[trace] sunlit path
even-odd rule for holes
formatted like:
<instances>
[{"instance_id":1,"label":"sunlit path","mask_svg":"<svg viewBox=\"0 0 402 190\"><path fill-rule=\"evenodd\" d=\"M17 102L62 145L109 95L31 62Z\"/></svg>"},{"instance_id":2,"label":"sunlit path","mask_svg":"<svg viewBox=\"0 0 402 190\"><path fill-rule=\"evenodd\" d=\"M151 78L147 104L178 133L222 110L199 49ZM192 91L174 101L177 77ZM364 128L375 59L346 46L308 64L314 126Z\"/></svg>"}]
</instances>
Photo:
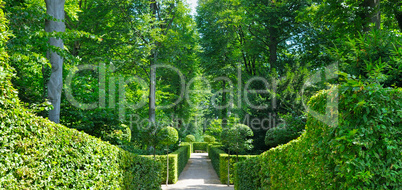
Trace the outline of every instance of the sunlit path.
<instances>
[{"instance_id":1,"label":"sunlit path","mask_svg":"<svg viewBox=\"0 0 402 190\"><path fill-rule=\"evenodd\" d=\"M229 186L221 184L219 178L213 168L210 160L207 153L193 153L190 158L186 166L181 174L177 183L168 186L164 185L162 187L163 190L169 189L170 190L193 190L191 189L198 190L204 189L211 190L232 190L234 189L233 185Z\"/></svg>"}]
</instances>

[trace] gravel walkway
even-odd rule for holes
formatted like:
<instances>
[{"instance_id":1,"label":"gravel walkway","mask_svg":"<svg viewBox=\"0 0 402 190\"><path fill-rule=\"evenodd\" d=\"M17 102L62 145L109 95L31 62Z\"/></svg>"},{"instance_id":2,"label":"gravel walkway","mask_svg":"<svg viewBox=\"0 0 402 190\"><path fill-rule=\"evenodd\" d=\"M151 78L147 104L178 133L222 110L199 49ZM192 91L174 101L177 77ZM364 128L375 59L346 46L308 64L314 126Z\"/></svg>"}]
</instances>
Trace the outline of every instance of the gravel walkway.
<instances>
[{"instance_id":1,"label":"gravel walkway","mask_svg":"<svg viewBox=\"0 0 402 190\"><path fill-rule=\"evenodd\" d=\"M190 158L186 166L181 174L177 183L176 184L172 184L168 186L162 185L162 190L223 190L234 190L233 185L229 186L221 184L219 178L213 168L210 160L207 153L192 153Z\"/></svg>"}]
</instances>

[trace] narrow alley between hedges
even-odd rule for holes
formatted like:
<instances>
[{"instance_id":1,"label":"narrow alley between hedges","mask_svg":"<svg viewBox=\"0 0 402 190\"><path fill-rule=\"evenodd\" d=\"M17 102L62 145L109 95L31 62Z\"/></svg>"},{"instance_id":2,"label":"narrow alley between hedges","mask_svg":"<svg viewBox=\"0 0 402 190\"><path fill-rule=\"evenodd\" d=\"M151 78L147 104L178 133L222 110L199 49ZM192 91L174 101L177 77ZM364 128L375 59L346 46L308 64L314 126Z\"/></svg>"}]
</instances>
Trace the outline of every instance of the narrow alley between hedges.
<instances>
[{"instance_id":1,"label":"narrow alley between hedges","mask_svg":"<svg viewBox=\"0 0 402 190\"><path fill-rule=\"evenodd\" d=\"M214 170L212 166L211 161L208 157L208 153L192 153L190 158L186 166L181 174L177 183L176 184L172 184L168 186L162 185L162 190L234 190L233 185L229 186L220 183L219 177Z\"/></svg>"}]
</instances>

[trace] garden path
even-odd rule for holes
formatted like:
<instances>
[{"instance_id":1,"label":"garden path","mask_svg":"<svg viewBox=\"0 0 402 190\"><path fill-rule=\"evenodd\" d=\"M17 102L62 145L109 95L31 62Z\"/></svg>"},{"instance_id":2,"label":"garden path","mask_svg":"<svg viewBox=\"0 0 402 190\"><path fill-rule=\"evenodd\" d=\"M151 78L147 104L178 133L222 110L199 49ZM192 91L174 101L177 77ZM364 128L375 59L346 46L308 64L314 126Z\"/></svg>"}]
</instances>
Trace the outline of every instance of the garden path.
<instances>
[{"instance_id":1,"label":"garden path","mask_svg":"<svg viewBox=\"0 0 402 190\"><path fill-rule=\"evenodd\" d=\"M221 184L219 178L216 173L212 166L211 161L208 157L208 153L192 153L190 158L186 166L181 174L177 183L176 184L172 184L168 186L162 185L162 190L234 190L233 185L229 186Z\"/></svg>"}]
</instances>

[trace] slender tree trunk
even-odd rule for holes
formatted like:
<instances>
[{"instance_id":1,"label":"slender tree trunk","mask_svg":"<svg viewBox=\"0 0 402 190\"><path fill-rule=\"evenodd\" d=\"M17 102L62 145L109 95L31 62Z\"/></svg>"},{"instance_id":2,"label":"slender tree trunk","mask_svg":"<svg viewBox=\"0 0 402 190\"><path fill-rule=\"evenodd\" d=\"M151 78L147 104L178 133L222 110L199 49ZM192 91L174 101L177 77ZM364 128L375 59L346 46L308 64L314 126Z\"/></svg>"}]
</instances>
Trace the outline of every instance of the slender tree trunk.
<instances>
[{"instance_id":1,"label":"slender tree trunk","mask_svg":"<svg viewBox=\"0 0 402 190\"><path fill-rule=\"evenodd\" d=\"M56 123L60 123L60 112L61 94L63 83L62 79L63 62L63 58L55 52L51 51L47 51L47 56L50 61L52 67L51 72L50 80L48 82L48 97L53 106L53 109L49 111L49 120L50 120ZM46 13L58 21L50 20L46 20L45 27L46 32L65 32L65 25L63 21L65 17L64 8L65 0L45 0L46 6ZM64 47L63 40L59 38L49 38L49 45L57 47L63 49Z\"/></svg>"},{"instance_id":2,"label":"slender tree trunk","mask_svg":"<svg viewBox=\"0 0 402 190\"><path fill-rule=\"evenodd\" d=\"M228 121L227 120L227 108L223 108L221 112L222 116L222 128L226 127ZM226 90L225 92L226 85L226 81L222 81L222 103L220 103L224 106L226 106Z\"/></svg>"},{"instance_id":3,"label":"slender tree trunk","mask_svg":"<svg viewBox=\"0 0 402 190\"><path fill-rule=\"evenodd\" d=\"M228 171L227 182L227 186L230 186L230 148L228 151Z\"/></svg>"},{"instance_id":4,"label":"slender tree trunk","mask_svg":"<svg viewBox=\"0 0 402 190\"><path fill-rule=\"evenodd\" d=\"M395 11L394 15L395 14L396 21L397 19L398 25L399 26L401 33L402 31L402 12Z\"/></svg>"},{"instance_id":5,"label":"slender tree trunk","mask_svg":"<svg viewBox=\"0 0 402 190\"><path fill-rule=\"evenodd\" d=\"M155 40L155 46L152 52L153 57L151 57L150 66L151 66L150 71L150 85L149 104L149 119L151 124L154 124L155 122L155 101L156 81L156 69L154 65L156 65L157 61L157 43ZM150 6L156 20L157 17L157 9L156 0L152 0Z\"/></svg>"},{"instance_id":6,"label":"slender tree trunk","mask_svg":"<svg viewBox=\"0 0 402 190\"><path fill-rule=\"evenodd\" d=\"M156 131L157 127L156 125L155 114L156 105L155 101L156 97L155 91L156 93L156 68L155 66L157 62L157 43L155 40L155 46L152 52L150 63L150 80L149 99L149 122L150 126L154 126ZM156 20L157 16L157 9L156 0L152 0L150 5L150 9L151 9ZM155 147L151 146L147 148L150 149L154 149L154 154L155 152Z\"/></svg>"},{"instance_id":7,"label":"slender tree trunk","mask_svg":"<svg viewBox=\"0 0 402 190\"><path fill-rule=\"evenodd\" d=\"M363 31L366 32L370 31L374 28L370 27L371 22L375 24L375 29L378 29L378 31L381 27L381 23L380 4L380 0L364 0L363 5L365 7L371 10L372 11L368 11L367 14L365 14L363 19L362 19L364 23L363 26Z\"/></svg>"},{"instance_id":8,"label":"slender tree trunk","mask_svg":"<svg viewBox=\"0 0 402 190\"><path fill-rule=\"evenodd\" d=\"M169 150L169 146L167 146L167 173L166 186L168 186L169 174L169 152L168 154Z\"/></svg>"},{"instance_id":9,"label":"slender tree trunk","mask_svg":"<svg viewBox=\"0 0 402 190\"><path fill-rule=\"evenodd\" d=\"M269 57L269 62L272 70L272 68L273 68L277 69L277 71L279 70L279 66L277 64L277 49L278 43L275 37L271 37L269 47L270 56Z\"/></svg>"}]
</instances>

